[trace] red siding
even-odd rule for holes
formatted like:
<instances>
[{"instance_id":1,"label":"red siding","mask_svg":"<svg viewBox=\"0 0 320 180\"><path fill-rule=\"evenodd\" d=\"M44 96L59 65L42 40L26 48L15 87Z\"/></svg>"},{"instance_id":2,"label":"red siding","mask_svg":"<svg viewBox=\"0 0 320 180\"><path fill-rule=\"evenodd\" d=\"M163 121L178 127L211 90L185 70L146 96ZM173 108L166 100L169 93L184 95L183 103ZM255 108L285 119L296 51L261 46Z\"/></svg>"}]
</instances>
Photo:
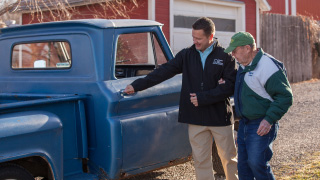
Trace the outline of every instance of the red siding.
<instances>
[{"instance_id":1,"label":"red siding","mask_svg":"<svg viewBox=\"0 0 320 180\"><path fill-rule=\"evenodd\" d=\"M271 11L266 12L268 13L283 14L285 14L285 0L268 0L268 2L271 7Z\"/></svg>"},{"instance_id":2,"label":"red siding","mask_svg":"<svg viewBox=\"0 0 320 180\"><path fill-rule=\"evenodd\" d=\"M320 1L318 0L296 0L296 5L297 15L301 15L308 16L312 17L317 20L320 20L320 13L319 9L320 5ZM267 12L268 13L274 13L285 14L285 0L268 0L269 5L272 7L271 11ZM289 9L289 14L291 14L291 4L292 0L288 0L289 4L288 3Z\"/></svg>"},{"instance_id":3,"label":"red siding","mask_svg":"<svg viewBox=\"0 0 320 180\"><path fill-rule=\"evenodd\" d=\"M288 6L289 10L289 15L292 14L291 5L291 1L293 0L288 0L289 2L289 6L288 4L289 8Z\"/></svg>"},{"instance_id":4,"label":"red siding","mask_svg":"<svg viewBox=\"0 0 320 180\"><path fill-rule=\"evenodd\" d=\"M76 7L77 12L81 12L79 13L75 13L72 17L71 19L84 19L86 18L91 19L95 18L114 19L122 19L126 18L126 17L115 14L110 11L110 10L105 12L102 8L102 7L96 4L95 5L83 6ZM137 0L139 6L135 8L133 8L132 12L128 12L129 18L132 19L148 19L148 0ZM35 14L35 19L34 17L32 21L32 18L30 14L23 14L22 17L22 24L38 23L39 22L38 18L36 18L37 14ZM45 23L46 22L50 21L54 21L54 19L50 18L49 13L50 12L44 12L43 14ZM132 3L126 3L127 9L132 9L133 5Z\"/></svg>"},{"instance_id":5,"label":"red siding","mask_svg":"<svg viewBox=\"0 0 320 180\"><path fill-rule=\"evenodd\" d=\"M155 14L156 20L164 24L163 31L169 43L170 41L170 6L170 0L156 0L156 9ZM246 21L246 31L250 32L256 39L256 4L255 0L239 0L245 3L245 7L246 11L245 13ZM90 18L118 18L122 19L123 17L115 15L109 11L108 13L104 14L92 14L92 11L90 9L96 8L99 12L103 12L102 8L96 5L90 5L89 8L86 6L77 7L77 8L81 14L75 15L71 19ZM139 7L134 9L132 12L128 12L131 19L148 19L148 0L138 0ZM280 12L281 6L284 9L284 0L280 0L282 3L278 2L279 0L268 0L269 4L273 7L273 11ZM23 14L23 24L35 23L39 21L35 18L33 21L30 14ZM54 19L46 18L45 22L46 21L51 21ZM48 13L44 13L44 17L49 17ZM132 6L132 4L128 4L128 8ZM278 6L273 4L271 3L277 3ZM285 10L282 11L285 12Z\"/></svg>"},{"instance_id":6,"label":"red siding","mask_svg":"<svg viewBox=\"0 0 320 180\"><path fill-rule=\"evenodd\" d=\"M246 31L252 34L255 38L256 40L256 4L255 0L240 0L243 1L245 3L245 7L246 13L245 11L246 23Z\"/></svg>"},{"instance_id":7,"label":"red siding","mask_svg":"<svg viewBox=\"0 0 320 180\"><path fill-rule=\"evenodd\" d=\"M162 1L156 0L155 8L155 15L156 21L157 21L164 24L164 25L162 29L166 37L168 42L170 42L170 15L169 17L170 11L170 0L160 0Z\"/></svg>"},{"instance_id":8,"label":"red siding","mask_svg":"<svg viewBox=\"0 0 320 180\"><path fill-rule=\"evenodd\" d=\"M318 0L297 0L297 15L300 14L298 15L310 16L317 20L320 20L320 11L319 9L320 5L320 1Z\"/></svg>"}]
</instances>

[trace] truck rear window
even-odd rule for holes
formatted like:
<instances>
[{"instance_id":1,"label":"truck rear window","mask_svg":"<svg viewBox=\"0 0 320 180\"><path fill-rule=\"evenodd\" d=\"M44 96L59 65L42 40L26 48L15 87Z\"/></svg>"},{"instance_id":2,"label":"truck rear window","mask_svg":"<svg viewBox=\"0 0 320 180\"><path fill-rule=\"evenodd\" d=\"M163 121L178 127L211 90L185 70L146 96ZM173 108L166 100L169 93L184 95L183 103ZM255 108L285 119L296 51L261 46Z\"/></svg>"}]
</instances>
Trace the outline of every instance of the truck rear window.
<instances>
[{"instance_id":1,"label":"truck rear window","mask_svg":"<svg viewBox=\"0 0 320 180\"><path fill-rule=\"evenodd\" d=\"M71 51L69 43L64 41L47 41L49 42L26 43L14 45L13 49L11 61L13 69L45 69L70 68L72 60L71 59Z\"/></svg>"}]
</instances>

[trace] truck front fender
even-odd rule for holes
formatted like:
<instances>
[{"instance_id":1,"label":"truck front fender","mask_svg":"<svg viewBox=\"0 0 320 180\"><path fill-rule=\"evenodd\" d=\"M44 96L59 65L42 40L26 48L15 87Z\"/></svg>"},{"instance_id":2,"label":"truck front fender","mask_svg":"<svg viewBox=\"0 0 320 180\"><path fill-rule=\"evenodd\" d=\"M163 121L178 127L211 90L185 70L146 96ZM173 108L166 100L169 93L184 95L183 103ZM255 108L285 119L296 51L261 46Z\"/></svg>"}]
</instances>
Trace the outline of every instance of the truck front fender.
<instances>
[{"instance_id":1,"label":"truck front fender","mask_svg":"<svg viewBox=\"0 0 320 180\"><path fill-rule=\"evenodd\" d=\"M54 114L49 112L41 111L28 111L24 112L19 112L0 115L0 143L2 144L0 147L0 162L6 162L19 159L20 158L25 158L29 156L33 156L37 154L41 156L46 159L50 166L55 179L62 179L63 175L63 149L62 124L60 119Z\"/></svg>"}]
</instances>

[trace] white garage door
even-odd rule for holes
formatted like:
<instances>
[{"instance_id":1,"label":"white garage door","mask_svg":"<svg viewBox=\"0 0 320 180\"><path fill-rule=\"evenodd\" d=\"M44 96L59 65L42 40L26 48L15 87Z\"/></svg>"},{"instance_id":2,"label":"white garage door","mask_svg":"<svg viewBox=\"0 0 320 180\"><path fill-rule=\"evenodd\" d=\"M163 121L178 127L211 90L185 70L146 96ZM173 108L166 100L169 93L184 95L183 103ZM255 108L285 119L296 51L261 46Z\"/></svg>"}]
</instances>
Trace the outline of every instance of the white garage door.
<instances>
[{"instance_id":1,"label":"white garage door","mask_svg":"<svg viewBox=\"0 0 320 180\"><path fill-rule=\"evenodd\" d=\"M216 29L215 37L217 37L220 43L225 47L229 44L232 35L236 32L245 30L244 9L244 4L240 2L225 1L205 0L174 0L173 7L173 30L172 47L174 55L182 49L192 45L193 45L191 31L192 33L192 25L197 18L203 17L207 17L212 19L215 23Z\"/></svg>"}]
</instances>

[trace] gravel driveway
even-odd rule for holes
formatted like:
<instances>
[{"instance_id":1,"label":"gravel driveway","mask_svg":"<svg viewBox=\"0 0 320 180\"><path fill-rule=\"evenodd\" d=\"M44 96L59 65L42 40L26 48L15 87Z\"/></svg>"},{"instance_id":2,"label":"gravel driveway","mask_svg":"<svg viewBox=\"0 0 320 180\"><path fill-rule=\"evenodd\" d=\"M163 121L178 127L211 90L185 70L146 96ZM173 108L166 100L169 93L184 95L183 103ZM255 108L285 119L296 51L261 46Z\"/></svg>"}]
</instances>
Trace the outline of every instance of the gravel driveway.
<instances>
[{"instance_id":1,"label":"gravel driveway","mask_svg":"<svg viewBox=\"0 0 320 180\"><path fill-rule=\"evenodd\" d=\"M292 86L294 97L294 101L293 105L285 116L279 121L280 127L278 136L274 144L274 149L275 153L271 163L273 166L273 170L275 171L280 168L282 164L287 163L291 163L298 160L300 158L305 154L315 152L320 150L320 120L320 81L318 80L311 81L293 84ZM299 168L299 163L292 163L298 168Z\"/></svg>"},{"instance_id":2,"label":"gravel driveway","mask_svg":"<svg viewBox=\"0 0 320 180\"><path fill-rule=\"evenodd\" d=\"M296 161L304 155L304 154L319 151L320 147L320 127L319 123L320 115L320 80L311 80L311 81L293 84L292 85L294 100L293 106L289 109L288 113L279 121L280 129L276 140L273 147L274 155L271 163L275 172L283 165ZM172 167L156 171L146 174L127 179L129 180L195 180L194 170L192 161ZM293 163L296 169L300 168L299 163ZM223 177L216 177L216 180L223 180Z\"/></svg>"}]
</instances>

